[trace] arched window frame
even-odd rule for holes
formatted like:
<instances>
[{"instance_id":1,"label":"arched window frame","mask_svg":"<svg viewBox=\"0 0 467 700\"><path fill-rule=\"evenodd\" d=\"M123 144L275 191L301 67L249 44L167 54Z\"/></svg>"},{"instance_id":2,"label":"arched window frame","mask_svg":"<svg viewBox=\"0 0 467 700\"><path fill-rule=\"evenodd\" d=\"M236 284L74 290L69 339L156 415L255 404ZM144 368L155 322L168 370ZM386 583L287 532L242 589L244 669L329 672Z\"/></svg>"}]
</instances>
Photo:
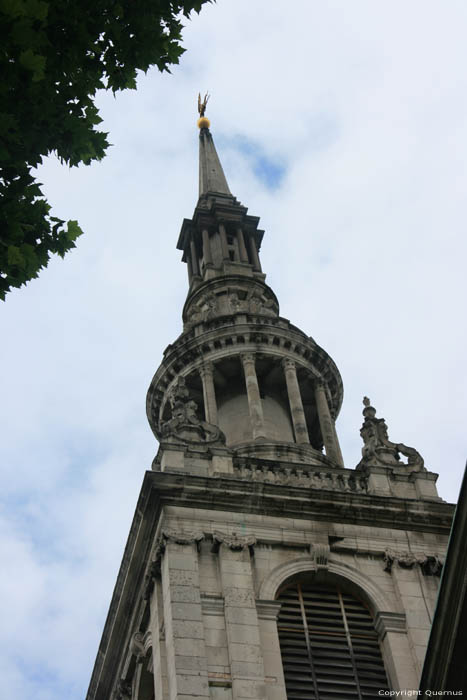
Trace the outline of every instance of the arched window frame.
<instances>
[{"instance_id":1,"label":"arched window frame","mask_svg":"<svg viewBox=\"0 0 467 700\"><path fill-rule=\"evenodd\" d=\"M326 571L333 579L342 581L347 590L353 590L367 605L372 613L391 690L415 690L418 686L418 677L410 643L408 638L405 613L395 608L391 601L381 588L356 568L329 558L324 566L318 566L311 557L302 557L282 564L271 571L260 587L257 605L261 608L273 610L276 620L280 608L276 600L278 592L288 581L299 575L315 575L319 569L322 577ZM276 623L273 627L269 627L269 633L275 633L274 645L279 649L279 637ZM265 626L271 619L271 611L268 618L263 618Z\"/></svg>"}]
</instances>

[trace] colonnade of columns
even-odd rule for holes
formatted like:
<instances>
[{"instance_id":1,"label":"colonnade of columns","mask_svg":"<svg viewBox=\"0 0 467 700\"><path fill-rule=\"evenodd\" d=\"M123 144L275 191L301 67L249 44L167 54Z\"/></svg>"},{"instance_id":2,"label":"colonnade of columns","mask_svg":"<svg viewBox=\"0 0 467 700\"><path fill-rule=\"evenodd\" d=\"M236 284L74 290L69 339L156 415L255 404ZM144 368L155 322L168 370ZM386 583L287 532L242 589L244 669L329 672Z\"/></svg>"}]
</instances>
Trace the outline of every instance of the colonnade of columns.
<instances>
[{"instance_id":1,"label":"colonnade of columns","mask_svg":"<svg viewBox=\"0 0 467 700\"><path fill-rule=\"evenodd\" d=\"M310 444L309 435L297 373L296 363L290 358L284 358L281 364L284 372L290 411L296 444ZM240 357L244 374L253 439L266 439L266 433L263 409L256 369L256 359L254 353L243 353ZM343 461L334 421L331 415L327 398L325 385L321 382L316 382L314 393L319 423L327 457L338 465L343 467ZM217 425L218 421L218 414L214 378L214 369L212 363L203 363L199 369L203 390L205 413L205 418L207 422Z\"/></svg>"},{"instance_id":2,"label":"colonnade of columns","mask_svg":"<svg viewBox=\"0 0 467 700\"><path fill-rule=\"evenodd\" d=\"M242 228L238 226L235 231L235 237L237 242L239 261L245 264L252 264L254 271L261 272L261 266L256 241L253 235L245 235ZM188 246L185 251L188 269L189 282L194 276L201 276L198 252L193 234L191 234ZM213 252L211 245L211 235L208 229L204 228L201 232L202 248L202 253L205 266L210 266L214 265ZM218 228L222 258L224 260L229 260L229 250L226 226L222 223L219 223Z\"/></svg>"}]
</instances>

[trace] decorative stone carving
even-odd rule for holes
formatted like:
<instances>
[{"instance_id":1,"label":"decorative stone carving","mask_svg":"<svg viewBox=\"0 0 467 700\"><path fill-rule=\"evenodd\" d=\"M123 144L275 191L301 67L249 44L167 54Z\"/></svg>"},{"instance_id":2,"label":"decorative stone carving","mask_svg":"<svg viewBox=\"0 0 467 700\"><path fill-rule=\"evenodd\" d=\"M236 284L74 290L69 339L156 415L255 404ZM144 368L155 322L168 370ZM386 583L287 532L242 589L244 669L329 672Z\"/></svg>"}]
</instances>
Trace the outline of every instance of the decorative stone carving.
<instances>
[{"instance_id":1,"label":"decorative stone carving","mask_svg":"<svg viewBox=\"0 0 467 700\"><path fill-rule=\"evenodd\" d=\"M248 294L247 299L248 311L253 314L258 314L274 316L278 315L278 310L274 301L267 298L256 289L252 289Z\"/></svg>"},{"instance_id":2,"label":"decorative stone carving","mask_svg":"<svg viewBox=\"0 0 467 700\"><path fill-rule=\"evenodd\" d=\"M317 569L327 570L330 553L330 548L329 544L319 543L315 543L310 546L310 553L314 563Z\"/></svg>"},{"instance_id":3,"label":"decorative stone carving","mask_svg":"<svg viewBox=\"0 0 467 700\"><path fill-rule=\"evenodd\" d=\"M208 321L213 318L220 315L229 315L239 313L248 313L272 316L278 316L278 307L276 301L268 296L261 289L254 287L248 291L240 287L239 289L224 289L215 294L212 290L202 294L191 303L187 310L186 321L190 326L203 321Z\"/></svg>"},{"instance_id":4,"label":"decorative stone carving","mask_svg":"<svg viewBox=\"0 0 467 700\"><path fill-rule=\"evenodd\" d=\"M364 443L362 450L362 459L357 468L362 469L373 466L379 466L402 467L411 471L425 471L423 459L416 449L407 446L402 443L394 443L389 440L387 426L384 418L376 418L376 409L372 407L368 398L364 397L363 402L365 407L363 411L364 421L360 433ZM399 460L401 454L408 458L407 466Z\"/></svg>"},{"instance_id":5,"label":"decorative stone carving","mask_svg":"<svg viewBox=\"0 0 467 700\"><path fill-rule=\"evenodd\" d=\"M408 569L412 569L417 562L417 558L413 555L409 553L405 553L407 554L400 555L397 559L398 564L401 568Z\"/></svg>"},{"instance_id":6,"label":"decorative stone carving","mask_svg":"<svg viewBox=\"0 0 467 700\"><path fill-rule=\"evenodd\" d=\"M384 563L384 571L391 573L395 558L395 556L392 551L388 550L385 550L383 557Z\"/></svg>"},{"instance_id":7,"label":"decorative stone carving","mask_svg":"<svg viewBox=\"0 0 467 700\"><path fill-rule=\"evenodd\" d=\"M166 530L162 530L162 541L166 542L171 541L177 544L184 545L191 544L195 544L199 552L200 543L204 538L204 534L200 531L184 531Z\"/></svg>"},{"instance_id":8,"label":"decorative stone carving","mask_svg":"<svg viewBox=\"0 0 467 700\"><path fill-rule=\"evenodd\" d=\"M145 657L144 640L144 635L140 632L136 632L130 641L130 653L136 657L137 662L141 661Z\"/></svg>"},{"instance_id":9,"label":"decorative stone carving","mask_svg":"<svg viewBox=\"0 0 467 700\"><path fill-rule=\"evenodd\" d=\"M193 324L202 321L207 321L217 315L218 309L218 300L215 294L211 292L209 292L199 297L191 306L188 313L188 321Z\"/></svg>"},{"instance_id":10,"label":"decorative stone carving","mask_svg":"<svg viewBox=\"0 0 467 700\"><path fill-rule=\"evenodd\" d=\"M389 549L386 549L383 556L384 564L384 571L391 573L394 563L397 563L401 568L408 569L412 569L417 563L420 567L424 576L440 576L442 571L443 563L442 559L437 555L417 555L408 552L402 553L397 553Z\"/></svg>"},{"instance_id":11,"label":"decorative stone carving","mask_svg":"<svg viewBox=\"0 0 467 700\"><path fill-rule=\"evenodd\" d=\"M256 537L252 536L239 536L235 531L231 534L216 532L213 535L213 541L212 550L215 554L218 552L221 544L225 545L233 551L240 551L248 547L252 555L253 549L256 542Z\"/></svg>"},{"instance_id":12,"label":"decorative stone carving","mask_svg":"<svg viewBox=\"0 0 467 700\"><path fill-rule=\"evenodd\" d=\"M428 556L424 556L424 558L419 559L418 562L422 571L425 576L436 576L440 577L442 572L443 567L443 563L441 559L436 555L432 555Z\"/></svg>"},{"instance_id":13,"label":"decorative stone carving","mask_svg":"<svg viewBox=\"0 0 467 700\"><path fill-rule=\"evenodd\" d=\"M161 430L162 438L170 441L171 439L176 442L189 443L214 443L225 444L225 436L221 430L216 426L200 419L197 415L198 407L196 403L190 396L184 377L180 375L169 396L169 400L172 414L172 418L161 424Z\"/></svg>"},{"instance_id":14,"label":"decorative stone carving","mask_svg":"<svg viewBox=\"0 0 467 700\"><path fill-rule=\"evenodd\" d=\"M120 679L117 683L113 696L114 700L131 700L132 696L132 686L131 682L123 679Z\"/></svg>"},{"instance_id":15,"label":"decorative stone carving","mask_svg":"<svg viewBox=\"0 0 467 700\"><path fill-rule=\"evenodd\" d=\"M205 535L199 531L185 531L163 530L155 545L151 561L149 565L145 576L143 597L145 600L149 599L153 591L156 578L159 578L161 574L161 559L166 547L167 541L172 541L178 544L190 544L195 543L199 552L200 544Z\"/></svg>"},{"instance_id":16,"label":"decorative stone carving","mask_svg":"<svg viewBox=\"0 0 467 700\"><path fill-rule=\"evenodd\" d=\"M344 473L340 473L336 475L329 472L301 470L297 467L293 469L276 465L272 468L265 465L256 465L248 463L242 464L234 464L234 474L239 478L247 480L264 482L278 485L302 487L322 490L334 490L342 492L368 493L368 477L358 472L348 470Z\"/></svg>"},{"instance_id":17,"label":"decorative stone carving","mask_svg":"<svg viewBox=\"0 0 467 700\"><path fill-rule=\"evenodd\" d=\"M231 313L234 314L240 312L242 309L243 311L242 306L244 306L240 300L238 296L238 293L234 291L234 292L230 293L229 298L229 304Z\"/></svg>"}]
</instances>

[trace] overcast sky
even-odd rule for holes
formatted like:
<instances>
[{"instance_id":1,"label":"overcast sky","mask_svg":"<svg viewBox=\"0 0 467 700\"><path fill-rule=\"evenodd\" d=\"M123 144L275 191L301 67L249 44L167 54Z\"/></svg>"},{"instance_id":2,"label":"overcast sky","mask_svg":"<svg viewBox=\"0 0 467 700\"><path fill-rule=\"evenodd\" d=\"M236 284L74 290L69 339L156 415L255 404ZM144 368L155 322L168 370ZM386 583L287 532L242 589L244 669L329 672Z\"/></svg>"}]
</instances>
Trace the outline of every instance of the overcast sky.
<instances>
[{"instance_id":1,"label":"overcast sky","mask_svg":"<svg viewBox=\"0 0 467 700\"><path fill-rule=\"evenodd\" d=\"M360 459L361 398L367 394L388 425L390 439L415 447L424 457L427 469L439 473L438 488L443 499L456 501L465 459L466 378L465 259L467 128L467 6L465 1L323 1L219 0L190 21L183 36L187 52L171 75L141 75L137 91L98 99L112 146L104 162L70 171L51 158L39 173L56 216L79 220L85 234L64 261L57 259L26 287L11 293L2 307L1 422L2 507L0 517L3 575L0 580L2 697L12 700L80 700L84 698L142 480L158 448L145 417L145 394L165 348L181 333L181 310L187 291L187 272L175 247L183 217L191 217L197 199L198 153L196 98L199 90L212 93L207 115L231 190L266 230L261 253L264 271L281 304L281 313L317 341L335 360L344 381L344 404L337 424L346 466L353 468Z\"/></svg>"}]
</instances>

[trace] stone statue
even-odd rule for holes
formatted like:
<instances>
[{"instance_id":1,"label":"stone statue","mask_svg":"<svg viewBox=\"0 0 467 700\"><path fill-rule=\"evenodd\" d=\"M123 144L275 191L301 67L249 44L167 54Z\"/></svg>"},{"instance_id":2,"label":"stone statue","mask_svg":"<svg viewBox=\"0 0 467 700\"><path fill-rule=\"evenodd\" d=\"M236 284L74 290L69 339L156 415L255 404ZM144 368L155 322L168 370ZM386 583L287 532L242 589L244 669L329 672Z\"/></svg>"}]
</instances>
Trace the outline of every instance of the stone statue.
<instances>
[{"instance_id":1,"label":"stone statue","mask_svg":"<svg viewBox=\"0 0 467 700\"><path fill-rule=\"evenodd\" d=\"M165 440L185 443L196 442L225 444L225 437L222 431L216 426L200 419L197 414L198 408L197 404L190 396L185 377L180 375L168 397L168 399L171 409L172 417L161 425L161 433Z\"/></svg>"},{"instance_id":2,"label":"stone statue","mask_svg":"<svg viewBox=\"0 0 467 700\"><path fill-rule=\"evenodd\" d=\"M376 409L372 406L368 397L364 397L363 402L365 407L363 411L364 421L360 433L364 443L362 450L362 459L357 468L363 468L369 466L387 466L408 468L412 471L425 471L423 459L416 449L400 443L394 443L389 440L387 426L385 420L381 418L376 418ZM400 461L401 454L407 457L407 465Z\"/></svg>"}]
</instances>

